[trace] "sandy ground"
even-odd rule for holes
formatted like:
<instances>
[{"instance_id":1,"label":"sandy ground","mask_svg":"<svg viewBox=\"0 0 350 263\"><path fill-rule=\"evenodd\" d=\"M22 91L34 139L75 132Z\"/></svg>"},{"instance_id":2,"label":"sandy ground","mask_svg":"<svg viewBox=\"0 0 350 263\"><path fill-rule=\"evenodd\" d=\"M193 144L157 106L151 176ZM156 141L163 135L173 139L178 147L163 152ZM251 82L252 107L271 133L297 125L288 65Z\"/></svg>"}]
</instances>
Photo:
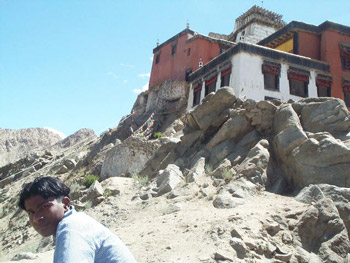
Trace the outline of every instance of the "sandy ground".
<instances>
[{"instance_id":1,"label":"sandy ground","mask_svg":"<svg viewBox=\"0 0 350 263\"><path fill-rule=\"evenodd\" d=\"M235 252L230 245L231 229L235 227L246 228L257 233L261 232L262 223L269 218L293 211L304 210L306 206L289 197L285 197L266 192L250 198L243 204L231 209L218 209L213 207L212 200L192 194L181 196L174 199L168 199L164 196L150 199L145 201L138 199L131 201L135 189L130 189L123 195L109 198L99 205L86 211L89 214L107 226L125 242L140 263L174 262L191 263L216 262L213 258L216 252L235 258ZM53 256L53 250L43 253L39 253L37 259L29 260L21 260L16 262L40 263L52 262ZM14 254L0 255L0 261L9 263ZM23 245L23 252L26 250Z\"/></svg>"}]
</instances>

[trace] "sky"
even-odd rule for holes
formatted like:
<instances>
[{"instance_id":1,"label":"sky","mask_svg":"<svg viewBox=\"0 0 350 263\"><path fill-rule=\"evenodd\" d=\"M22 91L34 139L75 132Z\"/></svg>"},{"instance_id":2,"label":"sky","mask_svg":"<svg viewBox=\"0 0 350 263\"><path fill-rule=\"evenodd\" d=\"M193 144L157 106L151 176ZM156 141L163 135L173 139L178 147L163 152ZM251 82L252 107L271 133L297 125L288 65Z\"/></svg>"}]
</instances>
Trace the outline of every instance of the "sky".
<instances>
[{"instance_id":1,"label":"sky","mask_svg":"<svg viewBox=\"0 0 350 263\"><path fill-rule=\"evenodd\" d=\"M232 33L235 19L254 5L260 6L283 16L283 20L288 23L294 20L315 25L319 25L326 20L350 26L350 0L296 0L292 1L278 0L175 0L49 0L0 0L0 128L5 129L38 128L48 127L61 132L67 136L82 128L91 128L98 135L110 128L116 127L122 117L130 113L138 94L148 88L154 49L158 40L161 44L187 27L185 23L189 23L191 29L205 35L211 32L226 34Z\"/></svg>"}]
</instances>

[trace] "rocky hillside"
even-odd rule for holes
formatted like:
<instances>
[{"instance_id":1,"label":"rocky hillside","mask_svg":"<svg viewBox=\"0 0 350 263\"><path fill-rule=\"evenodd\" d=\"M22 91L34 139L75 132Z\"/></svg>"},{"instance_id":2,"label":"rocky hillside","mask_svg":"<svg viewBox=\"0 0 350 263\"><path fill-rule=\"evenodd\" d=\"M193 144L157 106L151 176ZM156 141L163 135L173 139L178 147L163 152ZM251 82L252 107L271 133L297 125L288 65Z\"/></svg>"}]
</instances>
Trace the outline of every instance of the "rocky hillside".
<instances>
[{"instance_id":1,"label":"rocky hillside","mask_svg":"<svg viewBox=\"0 0 350 263\"><path fill-rule=\"evenodd\" d=\"M121 138L118 129L108 131L99 138L88 138L73 147L68 147L58 153L46 151L35 157L34 163L23 164L15 163L8 168L12 173L5 173L0 182L0 245L1 251L0 262L18 261L23 262L48 262L52 260L53 247L51 239L39 237L29 225L26 215L15 206L18 192L23 184L40 175L58 176L72 188L71 198L77 208L93 216L119 235L130 248L140 262L208 262L350 262L350 204L349 174L350 162L350 115L342 100L330 98L304 99L296 102L264 101L241 100L235 96L231 88L223 88L214 93L209 94L202 103L191 112L173 121L168 125L159 127L166 135L157 139L132 137ZM99 176L99 180L90 185L92 175ZM46 160L45 165L34 167L39 160ZM22 165L22 171L11 177Z\"/></svg>"},{"instance_id":2,"label":"rocky hillside","mask_svg":"<svg viewBox=\"0 0 350 263\"><path fill-rule=\"evenodd\" d=\"M0 129L0 166L3 166L7 164L18 160L26 156L27 153L35 149L39 150L47 148L50 146L63 139L59 134L49 130L45 128L30 128L26 129L13 130L9 129Z\"/></svg>"}]
</instances>

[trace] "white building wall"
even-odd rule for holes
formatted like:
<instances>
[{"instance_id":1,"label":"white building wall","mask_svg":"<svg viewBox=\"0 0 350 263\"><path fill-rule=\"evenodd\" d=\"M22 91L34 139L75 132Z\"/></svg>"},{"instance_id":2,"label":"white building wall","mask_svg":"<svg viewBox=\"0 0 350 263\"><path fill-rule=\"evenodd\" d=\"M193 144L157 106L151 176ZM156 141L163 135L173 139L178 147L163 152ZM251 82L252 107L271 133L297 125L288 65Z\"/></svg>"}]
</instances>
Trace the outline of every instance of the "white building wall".
<instances>
[{"instance_id":1,"label":"white building wall","mask_svg":"<svg viewBox=\"0 0 350 263\"><path fill-rule=\"evenodd\" d=\"M221 72L218 72L216 84L216 91L220 88L221 84Z\"/></svg>"},{"instance_id":2,"label":"white building wall","mask_svg":"<svg viewBox=\"0 0 350 263\"><path fill-rule=\"evenodd\" d=\"M311 71L310 74L310 76L308 88L309 89L308 92L309 97L318 97L317 90L316 81L317 73L315 71Z\"/></svg>"},{"instance_id":3,"label":"white building wall","mask_svg":"<svg viewBox=\"0 0 350 263\"><path fill-rule=\"evenodd\" d=\"M297 100L302 99L302 97L291 95L289 92L288 70L291 65L278 61L270 60L258 55L242 52L234 55L231 59L232 67L231 66L230 85L239 99L252 99L256 101L265 100L265 97L269 97L278 99L282 101L287 101L290 99ZM264 76L262 70L262 65L265 60L281 64L279 84L279 90L277 91L268 90L264 89ZM314 70L304 69L310 71L310 76L308 88L308 93L309 97L317 97L316 77L318 73ZM189 99L187 107L187 111L192 110L193 98L193 84L191 84L190 89ZM221 73L217 72L216 90L220 89ZM205 91L205 82L202 80L201 102L204 97ZM291 66L299 68L296 64Z\"/></svg>"},{"instance_id":4,"label":"white building wall","mask_svg":"<svg viewBox=\"0 0 350 263\"><path fill-rule=\"evenodd\" d=\"M256 100L264 100L264 92L263 87L264 87L262 71L261 72L262 59L260 56L256 56L246 53L242 53L235 54L232 59L233 66L235 70L234 79L235 77L234 89L237 97L242 98L250 98Z\"/></svg>"},{"instance_id":5,"label":"white building wall","mask_svg":"<svg viewBox=\"0 0 350 263\"><path fill-rule=\"evenodd\" d=\"M192 107L194 94L193 93L193 83L191 83L189 89L189 93L187 106L186 111L188 112Z\"/></svg>"},{"instance_id":6,"label":"white building wall","mask_svg":"<svg viewBox=\"0 0 350 263\"><path fill-rule=\"evenodd\" d=\"M237 33L236 42L256 43L274 33L276 30L275 28L260 24L256 23L252 23L245 28L240 29L240 32ZM243 30L246 33L242 34Z\"/></svg>"}]
</instances>

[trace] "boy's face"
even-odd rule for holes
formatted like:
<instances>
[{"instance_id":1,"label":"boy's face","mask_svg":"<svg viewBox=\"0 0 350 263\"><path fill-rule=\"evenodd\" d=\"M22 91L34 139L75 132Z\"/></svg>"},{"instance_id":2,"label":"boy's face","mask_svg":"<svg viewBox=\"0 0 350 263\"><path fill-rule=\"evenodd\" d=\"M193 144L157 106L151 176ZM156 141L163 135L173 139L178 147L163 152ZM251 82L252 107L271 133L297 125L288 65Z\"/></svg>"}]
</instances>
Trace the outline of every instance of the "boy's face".
<instances>
[{"instance_id":1,"label":"boy's face","mask_svg":"<svg viewBox=\"0 0 350 263\"><path fill-rule=\"evenodd\" d=\"M57 225L61 221L63 217L65 212L69 210L70 202L69 197L64 197L61 202L53 197L46 199L39 195L35 195L25 200L25 207L28 214L30 223L38 233L45 237L56 234Z\"/></svg>"}]
</instances>

